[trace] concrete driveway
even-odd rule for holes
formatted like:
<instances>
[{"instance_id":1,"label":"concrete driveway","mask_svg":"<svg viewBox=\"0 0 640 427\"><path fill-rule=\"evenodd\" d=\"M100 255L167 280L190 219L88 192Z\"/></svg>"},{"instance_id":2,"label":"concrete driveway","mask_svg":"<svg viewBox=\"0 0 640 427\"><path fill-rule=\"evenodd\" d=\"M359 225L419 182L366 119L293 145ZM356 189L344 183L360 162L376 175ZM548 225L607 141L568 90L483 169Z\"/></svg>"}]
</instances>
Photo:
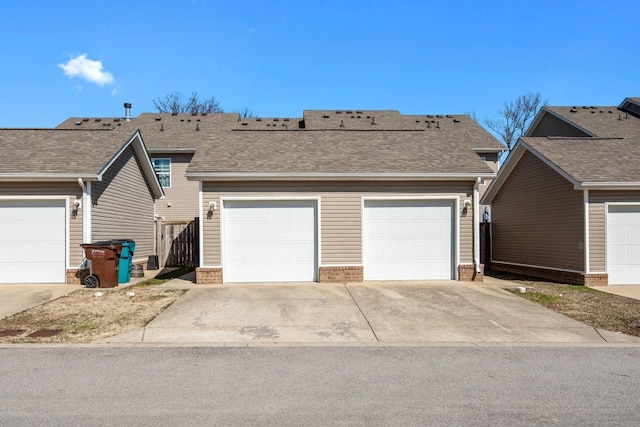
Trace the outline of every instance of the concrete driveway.
<instances>
[{"instance_id":1,"label":"concrete driveway","mask_svg":"<svg viewBox=\"0 0 640 427\"><path fill-rule=\"evenodd\" d=\"M169 308L144 328L105 340L101 342L188 343L211 343L235 345L278 343L295 344L343 344L376 345L482 343L495 344L564 343L640 343L639 338L597 330L500 289L510 283L477 284L451 281L437 282L396 282L333 284L250 284L209 287L193 287Z\"/></svg>"},{"instance_id":2,"label":"concrete driveway","mask_svg":"<svg viewBox=\"0 0 640 427\"><path fill-rule=\"evenodd\" d=\"M81 286L60 284L0 284L0 319L10 316L68 294L82 287Z\"/></svg>"}]
</instances>

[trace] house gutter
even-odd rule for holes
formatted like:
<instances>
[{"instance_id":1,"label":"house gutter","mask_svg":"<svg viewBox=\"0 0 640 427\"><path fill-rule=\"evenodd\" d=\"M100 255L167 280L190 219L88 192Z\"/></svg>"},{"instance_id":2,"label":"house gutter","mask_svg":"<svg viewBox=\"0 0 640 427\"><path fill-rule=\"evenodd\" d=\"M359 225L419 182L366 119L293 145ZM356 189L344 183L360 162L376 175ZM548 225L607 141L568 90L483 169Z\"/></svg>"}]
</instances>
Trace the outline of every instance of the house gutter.
<instances>
[{"instance_id":1,"label":"house gutter","mask_svg":"<svg viewBox=\"0 0 640 427\"><path fill-rule=\"evenodd\" d=\"M296 181L312 181L316 180L339 181L355 180L364 181L401 181L412 180L435 181L476 181L478 178L493 179L497 176L494 172L484 174L444 173L438 174L410 173L398 173L394 174L382 173L375 174L367 173L281 173L275 172L269 173L259 172L255 173L237 172L188 172L184 174L188 180L197 181L208 181L212 180L221 181L242 181L265 180Z\"/></svg>"},{"instance_id":2,"label":"house gutter","mask_svg":"<svg viewBox=\"0 0 640 427\"><path fill-rule=\"evenodd\" d=\"M482 178L478 176L474 185L473 192L473 225L474 233L473 231L474 239L473 245L474 249L474 264L477 275L481 273L480 262L480 241L479 210L480 206L479 201L479 188Z\"/></svg>"}]
</instances>

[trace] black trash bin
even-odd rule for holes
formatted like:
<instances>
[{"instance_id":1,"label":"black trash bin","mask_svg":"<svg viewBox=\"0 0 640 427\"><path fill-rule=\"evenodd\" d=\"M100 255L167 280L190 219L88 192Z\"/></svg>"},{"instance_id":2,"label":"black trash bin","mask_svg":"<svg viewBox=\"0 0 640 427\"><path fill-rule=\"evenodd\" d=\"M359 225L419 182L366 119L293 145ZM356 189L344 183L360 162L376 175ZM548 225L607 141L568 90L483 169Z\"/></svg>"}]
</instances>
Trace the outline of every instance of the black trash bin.
<instances>
[{"instance_id":1,"label":"black trash bin","mask_svg":"<svg viewBox=\"0 0 640 427\"><path fill-rule=\"evenodd\" d=\"M86 259L91 261L90 273L84 280L85 287L93 288L97 287L106 288L114 287L118 285L118 277L119 259L122 252L122 245L114 241L103 241L90 243L81 244L84 250Z\"/></svg>"}]
</instances>

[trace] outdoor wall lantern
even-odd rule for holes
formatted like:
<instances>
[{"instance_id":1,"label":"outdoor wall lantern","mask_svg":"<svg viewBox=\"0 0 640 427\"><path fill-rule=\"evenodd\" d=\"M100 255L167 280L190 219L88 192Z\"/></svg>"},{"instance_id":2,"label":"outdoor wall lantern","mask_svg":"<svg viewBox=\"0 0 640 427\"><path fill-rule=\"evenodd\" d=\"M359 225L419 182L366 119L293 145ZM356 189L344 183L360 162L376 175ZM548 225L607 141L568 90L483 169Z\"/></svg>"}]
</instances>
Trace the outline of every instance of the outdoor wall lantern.
<instances>
[{"instance_id":1,"label":"outdoor wall lantern","mask_svg":"<svg viewBox=\"0 0 640 427\"><path fill-rule=\"evenodd\" d=\"M71 216L72 214L72 219L74 219L77 217L78 211L81 207L81 202L78 200L77 200L73 202L73 206Z\"/></svg>"}]
</instances>

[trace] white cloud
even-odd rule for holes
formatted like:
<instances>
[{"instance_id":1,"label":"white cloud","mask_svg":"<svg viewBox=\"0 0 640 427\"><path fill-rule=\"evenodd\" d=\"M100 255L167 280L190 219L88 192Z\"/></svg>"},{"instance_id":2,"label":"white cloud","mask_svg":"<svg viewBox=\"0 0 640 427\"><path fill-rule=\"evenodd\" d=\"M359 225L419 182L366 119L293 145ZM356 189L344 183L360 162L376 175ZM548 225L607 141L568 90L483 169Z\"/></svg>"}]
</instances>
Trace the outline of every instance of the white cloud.
<instances>
[{"instance_id":1,"label":"white cloud","mask_svg":"<svg viewBox=\"0 0 640 427\"><path fill-rule=\"evenodd\" d=\"M88 59L86 53L85 53L72 58L66 63L57 65L64 71L64 74L72 78L77 77L99 85L113 84L114 80L113 75L103 69L103 65L101 61Z\"/></svg>"}]
</instances>

